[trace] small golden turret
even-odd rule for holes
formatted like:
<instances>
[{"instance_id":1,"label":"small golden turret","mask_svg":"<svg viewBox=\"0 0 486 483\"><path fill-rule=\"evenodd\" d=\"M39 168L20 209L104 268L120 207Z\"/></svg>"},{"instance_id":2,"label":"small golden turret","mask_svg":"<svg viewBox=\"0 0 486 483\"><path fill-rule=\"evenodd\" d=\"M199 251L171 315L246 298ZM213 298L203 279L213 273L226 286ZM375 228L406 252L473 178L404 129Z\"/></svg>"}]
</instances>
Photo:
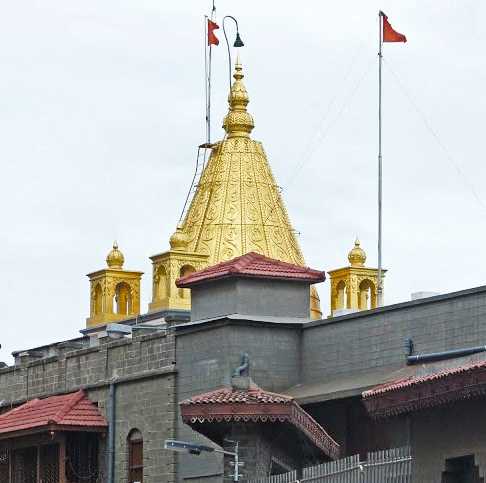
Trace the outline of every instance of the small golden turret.
<instances>
[{"instance_id":1,"label":"small golden turret","mask_svg":"<svg viewBox=\"0 0 486 483\"><path fill-rule=\"evenodd\" d=\"M359 239L357 238L352 249L348 252L348 258L350 265L347 267L329 271L331 290L331 316L342 315L346 313L376 308L378 303L377 296L378 270L373 268L368 268L364 266L367 257L365 251L361 248ZM382 270L383 276L387 270Z\"/></svg>"},{"instance_id":2,"label":"small golden turret","mask_svg":"<svg viewBox=\"0 0 486 483\"><path fill-rule=\"evenodd\" d=\"M90 316L87 320L87 328L101 326L111 322L123 320L139 314L140 312L140 280L143 272L123 270L124 260L124 254L119 250L117 242L115 241L112 249L108 254L106 258L107 268L88 274L90 281Z\"/></svg>"}]
</instances>

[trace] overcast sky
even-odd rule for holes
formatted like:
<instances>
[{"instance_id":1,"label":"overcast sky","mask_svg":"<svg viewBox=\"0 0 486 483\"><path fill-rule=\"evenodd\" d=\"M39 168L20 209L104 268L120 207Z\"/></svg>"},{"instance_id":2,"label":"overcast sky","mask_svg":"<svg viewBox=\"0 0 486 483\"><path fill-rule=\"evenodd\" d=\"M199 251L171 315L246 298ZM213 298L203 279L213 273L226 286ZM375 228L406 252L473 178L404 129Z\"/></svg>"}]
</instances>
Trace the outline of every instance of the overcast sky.
<instances>
[{"instance_id":1,"label":"overcast sky","mask_svg":"<svg viewBox=\"0 0 486 483\"><path fill-rule=\"evenodd\" d=\"M480 0L350 1L218 0L218 18L230 13L238 18L245 46L241 53L255 123L254 138L263 141L309 266L326 270L342 266L357 234L368 254L368 266L376 266L377 108L377 11L382 8L395 28L408 36L408 44L385 44L384 91L384 264L389 270L384 291L387 304L407 300L413 291L432 290L444 293L485 284L486 268L483 251L486 237L486 171L484 151L486 102L486 67L485 56L486 4ZM2 2L0 21L0 151L1 166L0 301L0 360L9 361L10 352L77 336L89 313L89 285L85 273L104 267L106 254L116 238L126 257L126 268L144 270L143 312L151 296L151 266L148 256L168 249L168 238L174 230L192 176L196 147L204 139L203 16L209 9L209 1L125 0L26 0ZM223 42L214 54L214 139L222 136L221 122L226 110L227 58ZM329 284L319 286L324 313L328 313Z\"/></svg>"}]
</instances>

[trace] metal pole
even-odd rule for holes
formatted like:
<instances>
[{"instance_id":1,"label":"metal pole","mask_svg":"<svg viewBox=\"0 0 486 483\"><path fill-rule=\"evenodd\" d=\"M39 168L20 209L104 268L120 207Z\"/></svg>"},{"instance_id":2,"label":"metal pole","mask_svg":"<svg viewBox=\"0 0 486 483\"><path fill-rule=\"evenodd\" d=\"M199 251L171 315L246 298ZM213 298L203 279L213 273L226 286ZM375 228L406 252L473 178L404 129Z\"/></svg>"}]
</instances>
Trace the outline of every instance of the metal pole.
<instances>
[{"instance_id":1,"label":"metal pole","mask_svg":"<svg viewBox=\"0 0 486 483\"><path fill-rule=\"evenodd\" d=\"M235 482L239 481L239 442L237 441L235 445L234 460L234 478L233 478Z\"/></svg>"},{"instance_id":2,"label":"metal pole","mask_svg":"<svg viewBox=\"0 0 486 483\"><path fill-rule=\"evenodd\" d=\"M106 455L107 459L107 483L114 483L115 455L115 436L116 414L116 386L114 382L111 382L109 388L108 415L108 446Z\"/></svg>"},{"instance_id":3,"label":"metal pole","mask_svg":"<svg viewBox=\"0 0 486 483\"><path fill-rule=\"evenodd\" d=\"M378 150L378 283L377 289L378 303L378 307L383 305L382 267L382 57L382 13L380 10L379 17L379 51L378 55L379 59L379 93L378 110L379 130L378 139L379 143Z\"/></svg>"},{"instance_id":4,"label":"metal pole","mask_svg":"<svg viewBox=\"0 0 486 483\"><path fill-rule=\"evenodd\" d=\"M208 17L204 14L204 51L205 73L205 111L206 133L206 141L209 145L210 141L210 120L209 113L208 80L208 52L207 54L208 46Z\"/></svg>"},{"instance_id":5,"label":"metal pole","mask_svg":"<svg viewBox=\"0 0 486 483\"><path fill-rule=\"evenodd\" d=\"M207 116L207 143L210 144L211 140L211 85L212 63L212 43L209 46L209 55L208 78L208 93ZM212 5L211 17L211 21L215 21L214 20L216 9L214 0L213 0Z\"/></svg>"}]
</instances>

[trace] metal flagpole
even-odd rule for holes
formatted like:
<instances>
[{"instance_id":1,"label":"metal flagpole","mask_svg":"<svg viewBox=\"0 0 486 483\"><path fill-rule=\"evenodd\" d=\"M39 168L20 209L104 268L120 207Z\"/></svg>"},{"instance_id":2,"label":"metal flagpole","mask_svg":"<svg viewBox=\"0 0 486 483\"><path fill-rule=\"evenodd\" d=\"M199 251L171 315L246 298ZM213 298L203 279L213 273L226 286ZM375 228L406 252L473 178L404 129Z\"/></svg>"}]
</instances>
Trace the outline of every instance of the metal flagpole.
<instances>
[{"instance_id":1,"label":"metal flagpole","mask_svg":"<svg viewBox=\"0 0 486 483\"><path fill-rule=\"evenodd\" d=\"M206 141L209 145L210 139L210 126L209 103L209 97L208 74L208 23L208 19L207 15L204 15L204 42L205 80L205 111L206 133Z\"/></svg>"},{"instance_id":2,"label":"metal flagpole","mask_svg":"<svg viewBox=\"0 0 486 483\"><path fill-rule=\"evenodd\" d=\"M207 119L207 131L208 129L207 138L207 143L210 144L211 140L211 82L212 60L212 43L209 46L209 55L208 78L208 96ZM214 18L216 10L215 4L215 0L213 0L212 5L211 17L211 21L214 21Z\"/></svg>"},{"instance_id":3,"label":"metal flagpole","mask_svg":"<svg viewBox=\"0 0 486 483\"><path fill-rule=\"evenodd\" d=\"M379 145L378 148L378 284L377 288L378 304L379 307L383 305L382 266L382 57L382 47L383 43L382 38L382 13L380 10L379 15L379 51L378 55L379 59L379 89L378 112L379 129L378 138Z\"/></svg>"}]
</instances>

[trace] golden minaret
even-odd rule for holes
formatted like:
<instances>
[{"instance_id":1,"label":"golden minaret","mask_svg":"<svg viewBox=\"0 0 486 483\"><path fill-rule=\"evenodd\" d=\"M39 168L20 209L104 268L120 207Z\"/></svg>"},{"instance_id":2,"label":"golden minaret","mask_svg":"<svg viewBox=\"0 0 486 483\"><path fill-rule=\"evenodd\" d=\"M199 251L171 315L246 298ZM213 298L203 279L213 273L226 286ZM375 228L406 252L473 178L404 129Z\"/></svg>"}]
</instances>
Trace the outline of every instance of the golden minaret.
<instances>
[{"instance_id":1,"label":"golden minaret","mask_svg":"<svg viewBox=\"0 0 486 483\"><path fill-rule=\"evenodd\" d=\"M229 109L223 123L226 134L223 140L212 145L211 155L203 171L192 200L183 222L172 236L170 242L171 249L167 252L151 257L153 264L153 297L149 307L151 311L163 309L190 309L190 303L188 289L179 289L174 285L177 278L208 266L254 251L273 258L304 266L304 259L269 164L261 142L251 139L250 134L254 127L254 119L246 109L250 99L242 80L244 76L239 59L235 66L234 80L228 97ZM311 317L320 318L321 314L317 290L311 288Z\"/></svg>"},{"instance_id":2,"label":"golden minaret","mask_svg":"<svg viewBox=\"0 0 486 483\"><path fill-rule=\"evenodd\" d=\"M359 239L356 239L354 246L348 254L349 266L329 271L331 290L331 316L342 315L346 313L376 308L378 304L377 288L378 284L378 269L365 267L366 258L367 258L365 251L361 248ZM382 278L387 270L382 270Z\"/></svg>"},{"instance_id":3,"label":"golden minaret","mask_svg":"<svg viewBox=\"0 0 486 483\"><path fill-rule=\"evenodd\" d=\"M125 259L123 254L120 250L115 240L112 250L108 254L106 258L107 267L87 275L90 281L90 315L86 322L87 328L90 328L126 319L140 314L140 282L143 272L135 271L130 271L123 269Z\"/></svg>"}]
</instances>

